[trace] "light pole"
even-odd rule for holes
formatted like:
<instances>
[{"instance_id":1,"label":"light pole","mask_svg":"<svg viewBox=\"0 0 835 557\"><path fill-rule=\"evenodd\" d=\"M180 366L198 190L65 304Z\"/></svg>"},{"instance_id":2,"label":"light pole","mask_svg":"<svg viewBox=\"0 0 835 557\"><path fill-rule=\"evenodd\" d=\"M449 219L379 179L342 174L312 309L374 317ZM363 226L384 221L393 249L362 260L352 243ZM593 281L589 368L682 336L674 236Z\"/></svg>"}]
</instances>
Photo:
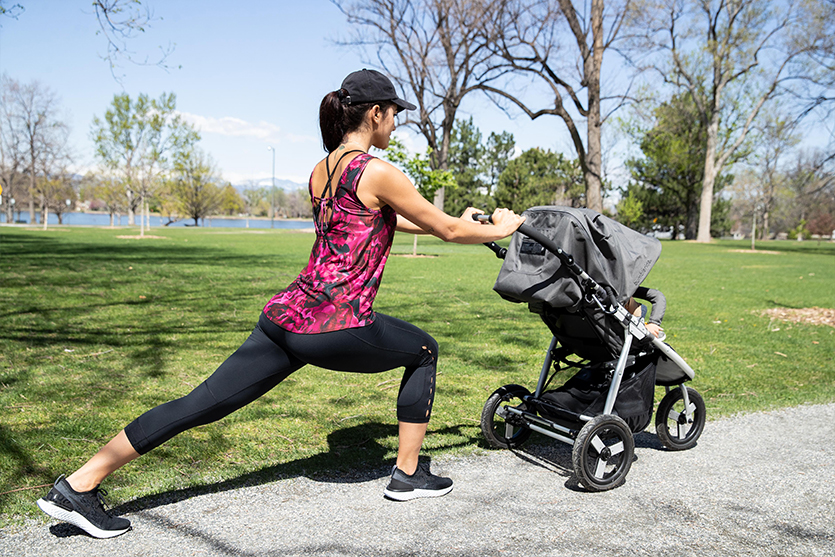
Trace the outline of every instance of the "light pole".
<instances>
[{"instance_id":1,"label":"light pole","mask_svg":"<svg viewBox=\"0 0 835 557\"><path fill-rule=\"evenodd\" d=\"M271 145L266 148L272 152L272 179L271 202L271 228L274 228L275 206L275 150Z\"/></svg>"}]
</instances>

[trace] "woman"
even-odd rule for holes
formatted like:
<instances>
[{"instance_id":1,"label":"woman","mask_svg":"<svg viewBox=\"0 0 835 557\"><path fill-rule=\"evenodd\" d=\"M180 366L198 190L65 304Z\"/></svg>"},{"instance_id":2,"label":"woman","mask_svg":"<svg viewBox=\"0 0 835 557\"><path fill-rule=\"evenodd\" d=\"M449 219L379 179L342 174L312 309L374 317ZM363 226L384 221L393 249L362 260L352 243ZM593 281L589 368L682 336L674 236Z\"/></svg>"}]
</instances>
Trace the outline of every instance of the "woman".
<instances>
[{"instance_id":1,"label":"woman","mask_svg":"<svg viewBox=\"0 0 835 557\"><path fill-rule=\"evenodd\" d=\"M398 455L384 496L398 500L446 495L452 488L452 480L436 476L417 463L434 399L438 345L432 337L413 325L371 310L396 229L417 234L428 233L456 243L483 243L510 236L524 219L503 208L493 212L493 226L474 223L471 208L460 218L449 217L420 196L404 174L391 165L367 154L370 147L387 148L398 111L416 107L398 97L392 84L382 73L363 69L346 77L340 90L327 94L320 105L320 129L328 156L314 168L309 183L317 235L308 265L299 276L267 303L255 329L245 343L205 381L186 396L152 409L133 421L75 473L59 477L48 494L37 503L45 513L78 526L94 537L113 537L130 529L129 520L110 516L103 507L99 485L110 473L187 429L218 420L263 395L306 363L338 371L374 373L405 366L397 402L399 433Z\"/></svg>"}]
</instances>

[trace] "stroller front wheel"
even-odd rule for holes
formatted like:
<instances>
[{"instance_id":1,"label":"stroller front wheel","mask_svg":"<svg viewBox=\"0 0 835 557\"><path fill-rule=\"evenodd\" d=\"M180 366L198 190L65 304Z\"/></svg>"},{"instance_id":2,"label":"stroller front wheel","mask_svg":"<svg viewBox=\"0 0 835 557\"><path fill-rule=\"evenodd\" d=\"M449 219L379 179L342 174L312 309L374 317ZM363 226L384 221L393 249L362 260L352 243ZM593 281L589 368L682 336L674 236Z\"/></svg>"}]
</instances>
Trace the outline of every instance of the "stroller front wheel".
<instances>
[{"instance_id":1,"label":"stroller front wheel","mask_svg":"<svg viewBox=\"0 0 835 557\"><path fill-rule=\"evenodd\" d=\"M631 466L634 454L634 440L631 430L620 417L613 415L598 415L584 425L576 437L572 452L572 460L575 472L580 482L590 491L603 491L615 488L623 484Z\"/></svg>"},{"instance_id":2,"label":"stroller front wheel","mask_svg":"<svg viewBox=\"0 0 835 557\"><path fill-rule=\"evenodd\" d=\"M655 423L657 436L663 445L669 449L674 451L690 449L695 445L705 426L706 414L705 404L700 394L694 389L687 387L690 409L685 408L683 396L680 388L672 390L663 397L658 407Z\"/></svg>"},{"instance_id":3,"label":"stroller front wheel","mask_svg":"<svg viewBox=\"0 0 835 557\"><path fill-rule=\"evenodd\" d=\"M494 448L505 448L512 449L520 447L528 440L532 431L526 427L518 416L511 414L504 410L504 406L510 406L526 412L528 408L522 397L531 395L527 388L517 385L507 385L498 389L489 397L484 406L481 417L481 429L489 445Z\"/></svg>"}]
</instances>

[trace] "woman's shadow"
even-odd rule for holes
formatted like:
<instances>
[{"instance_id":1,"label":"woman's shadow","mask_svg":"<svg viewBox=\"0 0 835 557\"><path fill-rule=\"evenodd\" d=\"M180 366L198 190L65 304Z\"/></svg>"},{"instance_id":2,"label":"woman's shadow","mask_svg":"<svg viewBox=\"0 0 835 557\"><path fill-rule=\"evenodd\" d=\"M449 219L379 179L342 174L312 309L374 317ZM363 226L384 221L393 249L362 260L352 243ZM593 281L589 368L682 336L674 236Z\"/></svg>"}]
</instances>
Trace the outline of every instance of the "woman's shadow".
<instances>
[{"instance_id":1,"label":"woman's shadow","mask_svg":"<svg viewBox=\"0 0 835 557\"><path fill-rule=\"evenodd\" d=\"M398 425L369 422L350 427L336 430L327 436L328 450L307 458L264 467L221 482L168 491L138 498L116 506L110 511L115 515L145 511L186 500L198 496L265 484L278 480L296 477L306 477L317 482L340 483L356 483L376 480L390 475L393 462L391 457L392 447L383 445L380 440L398 436ZM482 437L469 433L471 427L452 426L433 431L433 435L443 436L454 441L446 443L440 448L447 449L455 447L477 445ZM59 523L50 527L51 534L60 537L86 535L81 529L66 523ZM431 462L431 457L421 455L420 462Z\"/></svg>"}]
</instances>

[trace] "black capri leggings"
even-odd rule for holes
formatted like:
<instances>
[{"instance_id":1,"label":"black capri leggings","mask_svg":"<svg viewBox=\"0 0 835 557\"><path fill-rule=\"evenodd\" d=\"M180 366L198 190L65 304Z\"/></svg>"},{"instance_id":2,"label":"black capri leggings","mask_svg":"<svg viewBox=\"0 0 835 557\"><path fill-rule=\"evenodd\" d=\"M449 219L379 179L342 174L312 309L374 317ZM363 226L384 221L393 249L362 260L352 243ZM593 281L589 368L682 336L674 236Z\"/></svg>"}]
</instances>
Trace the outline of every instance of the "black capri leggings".
<instances>
[{"instance_id":1,"label":"black capri leggings","mask_svg":"<svg viewBox=\"0 0 835 557\"><path fill-rule=\"evenodd\" d=\"M275 324L262 314L256 327L241 347L233 354L208 378L187 395L151 409L126 426L126 435L136 451L144 454L185 430L219 420L263 395L307 363L335 371L375 373L401 367L406 367L401 383L397 401L397 416L399 421L413 423L428 423L434 398L438 344L429 334L407 322L377 312L374 322L369 326L315 334L301 334L289 332Z\"/></svg>"}]
</instances>

